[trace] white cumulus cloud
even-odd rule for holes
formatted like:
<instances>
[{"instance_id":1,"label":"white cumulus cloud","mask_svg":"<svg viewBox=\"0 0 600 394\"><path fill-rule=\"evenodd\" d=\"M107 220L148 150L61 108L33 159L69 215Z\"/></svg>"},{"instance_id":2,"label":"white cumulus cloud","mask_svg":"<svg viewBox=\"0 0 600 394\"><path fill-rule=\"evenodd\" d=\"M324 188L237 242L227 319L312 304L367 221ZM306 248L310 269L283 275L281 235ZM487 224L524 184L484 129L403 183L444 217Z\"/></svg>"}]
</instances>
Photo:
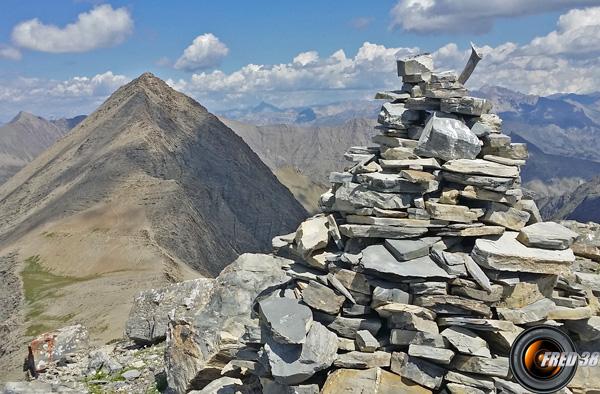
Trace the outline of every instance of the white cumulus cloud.
<instances>
[{"instance_id":1,"label":"white cumulus cloud","mask_svg":"<svg viewBox=\"0 0 600 394\"><path fill-rule=\"evenodd\" d=\"M90 12L79 14L76 22L68 25L63 28L53 25L44 24L37 18L19 23L13 30L11 36L13 43L18 46L38 51L55 53L76 52L86 52L97 48L114 46L123 42L128 35L133 32L134 23L127 8L112 9L111 5L105 4L93 8Z\"/></svg>"},{"instance_id":2,"label":"white cumulus cloud","mask_svg":"<svg viewBox=\"0 0 600 394\"><path fill-rule=\"evenodd\" d=\"M94 110L111 94L120 86L132 80L124 75L115 75L110 70L102 74L98 74L92 77L82 76L73 77L66 80L45 79L37 78L25 78L21 77L11 81L0 80L0 120L8 121L22 110L44 117L51 117L74 116L82 114L89 114Z\"/></svg>"},{"instance_id":3,"label":"white cumulus cloud","mask_svg":"<svg viewBox=\"0 0 600 394\"><path fill-rule=\"evenodd\" d=\"M575 9L560 17L557 25L557 29L545 36L536 38L524 49L533 55L552 54L583 54L596 52L600 51L600 7L595 7L584 9Z\"/></svg>"},{"instance_id":4,"label":"white cumulus cloud","mask_svg":"<svg viewBox=\"0 0 600 394\"><path fill-rule=\"evenodd\" d=\"M209 69L220 65L222 60L229 52L229 48L210 32L196 37L191 45L186 48L182 56L175 62L174 67L176 69L192 72L193 71Z\"/></svg>"},{"instance_id":5,"label":"white cumulus cloud","mask_svg":"<svg viewBox=\"0 0 600 394\"><path fill-rule=\"evenodd\" d=\"M525 16L564 11L577 7L593 6L598 4L598 0L489 0L485 1L477 0L399 0L390 12L392 20L391 27L422 34L467 33L478 34L488 32L492 29L495 20L499 18L519 18Z\"/></svg>"},{"instance_id":6,"label":"white cumulus cloud","mask_svg":"<svg viewBox=\"0 0 600 394\"><path fill-rule=\"evenodd\" d=\"M0 44L0 59L19 60L23 59L22 58L22 54L20 50L16 48L4 44Z\"/></svg>"}]
</instances>

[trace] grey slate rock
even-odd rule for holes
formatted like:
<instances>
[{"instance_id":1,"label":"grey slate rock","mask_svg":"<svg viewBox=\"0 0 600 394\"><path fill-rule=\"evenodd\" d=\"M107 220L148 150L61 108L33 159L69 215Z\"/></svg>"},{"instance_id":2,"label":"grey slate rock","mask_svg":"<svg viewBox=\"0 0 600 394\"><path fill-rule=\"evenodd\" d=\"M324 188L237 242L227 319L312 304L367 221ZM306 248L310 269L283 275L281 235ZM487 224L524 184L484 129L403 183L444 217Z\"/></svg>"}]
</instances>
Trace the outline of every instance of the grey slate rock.
<instances>
[{"instance_id":1,"label":"grey slate rock","mask_svg":"<svg viewBox=\"0 0 600 394\"><path fill-rule=\"evenodd\" d=\"M558 274L568 269L568 268L575 259L573 252L569 249L561 251L526 247L516 240L518 232L506 232L496 240L477 238L471 256L481 267L502 271L542 273L551 273Z\"/></svg>"},{"instance_id":2,"label":"grey slate rock","mask_svg":"<svg viewBox=\"0 0 600 394\"><path fill-rule=\"evenodd\" d=\"M328 330L318 322L314 322L307 336L305 344L299 345L284 345L277 342L270 337L264 347L264 355L267 359L271 373L277 382L284 385L296 385L305 381L319 371L327 368L332 364L335 359L337 350L337 339L336 335Z\"/></svg>"},{"instance_id":3,"label":"grey slate rock","mask_svg":"<svg viewBox=\"0 0 600 394\"><path fill-rule=\"evenodd\" d=\"M419 143L415 149L415 153L421 156L440 158L444 160L461 159L474 159L480 151L479 139L456 116L439 112L434 112L427 121L423 132L419 139Z\"/></svg>"},{"instance_id":4,"label":"grey slate rock","mask_svg":"<svg viewBox=\"0 0 600 394\"><path fill-rule=\"evenodd\" d=\"M441 100L441 112L458 113L468 115L477 115L488 114L493 107L491 102L485 99L473 97L465 97L456 99L450 98Z\"/></svg>"},{"instance_id":5,"label":"grey slate rock","mask_svg":"<svg viewBox=\"0 0 600 394\"><path fill-rule=\"evenodd\" d=\"M469 273L481 287L490 292L492 292L492 286L489 279L480 267L470 256L466 256L465 261L465 265Z\"/></svg>"},{"instance_id":6,"label":"grey slate rock","mask_svg":"<svg viewBox=\"0 0 600 394\"><path fill-rule=\"evenodd\" d=\"M408 351L409 356L413 356L429 360L437 364L441 364L445 365L449 364L454 356L454 352L452 350L423 345L414 344L410 344Z\"/></svg>"},{"instance_id":7,"label":"grey slate rock","mask_svg":"<svg viewBox=\"0 0 600 394\"><path fill-rule=\"evenodd\" d=\"M392 253L397 260L402 261L406 261L414 259L425 256L429 255L429 246L424 242L420 240L385 240L384 246Z\"/></svg>"},{"instance_id":8,"label":"grey slate rock","mask_svg":"<svg viewBox=\"0 0 600 394\"><path fill-rule=\"evenodd\" d=\"M390 369L397 374L430 389L439 389L442 384L444 376L447 370L439 366L418 358L409 356L405 353L399 352L392 352Z\"/></svg>"},{"instance_id":9,"label":"grey slate rock","mask_svg":"<svg viewBox=\"0 0 600 394\"><path fill-rule=\"evenodd\" d=\"M579 234L557 223L551 222L540 222L522 228L516 239L527 246L545 249L563 250L568 248L578 238Z\"/></svg>"},{"instance_id":10,"label":"grey slate rock","mask_svg":"<svg viewBox=\"0 0 600 394\"><path fill-rule=\"evenodd\" d=\"M495 390L484 390L476 388L471 386L454 383L446 383L446 389L452 394L495 394Z\"/></svg>"},{"instance_id":11,"label":"grey slate rock","mask_svg":"<svg viewBox=\"0 0 600 394\"><path fill-rule=\"evenodd\" d=\"M442 166L443 170L456 173L497 177L515 178L519 176L519 168L514 166L510 166L481 159L457 159L448 161Z\"/></svg>"},{"instance_id":12,"label":"grey slate rock","mask_svg":"<svg viewBox=\"0 0 600 394\"><path fill-rule=\"evenodd\" d=\"M465 265L466 257L464 254L458 253L452 253L441 250L436 248L432 248L430 255L432 259L450 275L457 276L467 276L467 270Z\"/></svg>"},{"instance_id":13,"label":"grey slate rock","mask_svg":"<svg viewBox=\"0 0 600 394\"><path fill-rule=\"evenodd\" d=\"M409 75L421 74L426 73L431 73L433 69L433 58L431 54L422 54L420 55L412 56L397 60L398 77L401 77Z\"/></svg>"},{"instance_id":14,"label":"grey slate rock","mask_svg":"<svg viewBox=\"0 0 600 394\"><path fill-rule=\"evenodd\" d=\"M484 378L480 375L467 373L463 373L455 371L447 371L449 372L445 375L445 379L450 382L462 384L479 388L489 390L494 390L495 386L494 380Z\"/></svg>"},{"instance_id":15,"label":"grey slate rock","mask_svg":"<svg viewBox=\"0 0 600 394\"><path fill-rule=\"evenodd\" d=\"M210 296L214 283L214 279L200 278L179 283L160 289L153 289L142 292L135 295L130 313L125 326L125 336L135 342L145 344L158 342L166 339L169 312L179 308L181 314L190 309L191 316L196 306L204 304Z\"/></svg>"},{"instance_id":16,"label":"grey slate rock","mask_svg":"<svg viewBox=\"0 0 600 394\"><path fill-rule=\"evenodd\" d=\"M442 177L445 181L467 185L476 186L488 190L500 192L504 193L511 188L516 187L516 180L513 178L497 177L456 173L448 172L443 172Z\"/></svg>"},{"instance_id":17,"label":"grey slate rock","mask_svg":"<svg viewBox=\"0 0 600 394\"><path fill-rule=\"evenodd\" d=\"M398 303L409 304L411 303L411 295L408 293L398 288L386 288L377 286L373 291L372 295L371 308L375 309L383 305L394 302Z\"/></svg>"},{"instance_id":18,"label":"grey slate rock","mask_svg":"<svg viewBox=\"0 0 600 394\"><path fill-rule=\"evenodd\" d=\"M408 261L400 262L382 245L371 245L363 250L363 256L360 265L365 271L388 277L391 275L397 277L434 277L447 278L451 277L446 271L441 268L427 256L422 257Z\"/></svg>"},{"instance_id":19,"label":"grey slate rock","mask_svg":"<svg viewBox=\"0 0 600 394\"><path fill-rule=\"evenodd\" d=\"M261 317L270 329L274 340L282 344L303 344L313 321L311 309L302 304L297 300L289 298L275 297L270 297L259 302L259 306Z\"/></svg>"},{"instance_id":20,"label":"grey slate rock","mask_svg":"<svg viewBox=\"0 0 600 394\"><path fill-rule=\"evenodd\" d=\"M322 284L315 281L311 281L306 289L302 290L302 300L312 308L331 314L337 314L340 310L345 300L345 296L336 294L336 292L330 288Z\"/></svg>"},{"instance_id":21,"label":"grey slate rock","mask_svg":"<svg viewBox=\"0 0 600 394\"><path fill-rule=\"evenodd\" d=\"M441 335L445 338L461 353L471 355L486 357L491 357L490 351L487 342L476 334L475 332L466 328L457 326L451 326L442 331Z\"/></svg>"},{"instance_id":22,"label":"grey slate rock","mask_svg":"<svg viewBox=\"0 0 600 394\"><path fill-rule=\"evenodd\" d=\"M401 209L410 207L414 197L413 195L392 193L385 193L369 190L366 186L354 183L345 183L335 191L335 201L333 205L333 210L343 212L354 213L356 209L366 207L370 208L393 209Z\"/></svg>"},{"instance_id":23,"label":"grey slate rock","mask_svg":"<svg viewBox=\"0 0 600 394\"><path fill-rule=\"evenodd\" d=\"M460 371L480 374L488 376L494 376L502 378L506 378L509 373L509 362L507 357L488 358L476 356L456 355L449 367Z\"/></svg>"},{"instance_id":24,"label":"grey slate rock","mask_svg":"<svg viewBox=\"0 0 600 394\"><path fill-rule=\"evenodd\" d=\"M174 319L169 325L169 330L165 352L165 369L169 387L177 392L188 392L192 381L197 385L203 386L220 376L221 367L233 358L232 354L245 347L242 343L237 343L237 338L244 334L244 326L252 323L256 298L266 289L279 287L291 280L282 268L295 264L291 260L260 254L243 254L223 270L215 280L214 286L208 301L198 306L191 318L179 319L179 314L175 314Z\"/></svg>"},{"instance_id":25,"label":"grey slate rock","mask_svg":"<svg viewBox=\"0 0 600 394\"><path fill-rule=\"evenodd\" d=\"M499 317L517 324L522 324L536 322L545 319L548 315L555 307L554 302L546 298L542 299L521 308L496 308Z\"/></svg>"},{"instance_id":26,"label":"grey slate rock","mask_svg":"<svg viewBox=\"0 0 600 394\"><path fill-rule=\"evenodd\" d=\"M529 213L512 208L500 203L492 202L487 204L485 214L481 219L482 222L489 223L494 225L503 226L510 230L519 231L526 225L530 217Z\"/></svg>"},{"instance_id":27,"label":"grey slate rock","mask_svg":"<svg viewBox=\"0 0 600 394\"><path fill-rule=\"evenodd\" d=\"M600 316L593 316L587 319L567 321L566 320L565 325L569 330L578 334L582 340L587 341L594 341L600 339Z\"/></svg>"},{"instance_id":28,"label":"grey slate rock","mask_svg":"<svg viewBox=\"0 0 600 394\"><path fill-rule=\"evenodd\" d=\"M339 368L344 368L367 369L375 367L390 367L391 354L383 351L368 353L357 351L352 351L344 354L339 354L333 364L335 366Z\"/></svg>"},{"instance_id":29,"label":"grey slate rock","mask_svg":"<svg viewBox=\"0 0 600 394\"><path fill-rule=\"evenodd\" d=\"M350 318L339 316L335 316L315 311L313 314L314 319L324 325L330 330L341 336L346 338L355 339L356 335L359 330L368 330L372 335L376 336L380 329L382 324L380 319L372 316L361 318Z\"/></svg>"},{"instance_id":30,"label":"grey slate rock","mask_svg":"<svg viewBox=\"0 0 600 394\"><path fill-rule=\"evenodd\" d=\"M380 345L378 341L369 331L365 330L358 330L356 337L356 343L360 351L363 352L371 353L375 352Z\"/></svg>"},{"instance_id":31,"label":"grey slate rock","mask_svg":"<svg viewBox=\"0 0 600 394\"><path fill-rule=\"evenodd\" d=\"M394 104L389 102L382 105L380 113L378 117L378 122L385 127L402 129L406 129L414 123L420 122L421 114L419 111L406 109L403 103Z\"/></svg>"}]
</instances>

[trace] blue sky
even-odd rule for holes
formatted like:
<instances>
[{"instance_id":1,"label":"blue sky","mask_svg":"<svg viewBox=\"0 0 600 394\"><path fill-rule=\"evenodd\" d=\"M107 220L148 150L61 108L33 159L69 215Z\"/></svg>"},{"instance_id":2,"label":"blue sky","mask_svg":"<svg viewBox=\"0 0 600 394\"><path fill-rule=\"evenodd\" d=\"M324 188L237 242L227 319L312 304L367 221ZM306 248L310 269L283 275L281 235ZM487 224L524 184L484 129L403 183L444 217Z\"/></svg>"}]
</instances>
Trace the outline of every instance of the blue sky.
<instances>
[{"instance_id":1,"label":"blue sky","mask_svg":"<svg viewBox=\"0 0 600 394\"><path fill-rule=\"evenodd\" d=\"M600 9L598 0L459 0L299 1L226 2L220 1L165 1L4 0L1 4L0 45L0 121L7 122L21 109L46 117L72 116L93 111L114 89L149 70L177 89L193 97L214 112L232 108L253 106L264 100L278 106L297 106L370 98L378 90L400 88L399 79L394 75L396 58L421 52L433 52L437 69L462 69L472 41L489 52L469 82L470 89L486 85L499 85L526 93L545 95L560 92L587 93L600 90L600 65L596 65L600 49Z\"/></svg>"}]
</instances>

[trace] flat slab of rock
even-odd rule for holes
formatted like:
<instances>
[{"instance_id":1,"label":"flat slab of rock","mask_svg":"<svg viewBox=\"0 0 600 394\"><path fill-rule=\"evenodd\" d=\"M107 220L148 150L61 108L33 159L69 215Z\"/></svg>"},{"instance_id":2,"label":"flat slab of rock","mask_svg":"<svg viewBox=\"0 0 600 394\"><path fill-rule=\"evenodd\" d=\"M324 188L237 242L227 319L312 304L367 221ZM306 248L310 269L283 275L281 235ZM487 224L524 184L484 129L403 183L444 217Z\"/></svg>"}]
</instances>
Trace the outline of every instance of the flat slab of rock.
<instances>
[{"instance_id":1,"label":"flat slab of rock","mask_svg":"<svg viewBox=\"0 0 600 394\"><path fill-rule=\"evenodd\" d=\"M414 238L427 233L428 228L394 226L378 225L343 224L339 227L342 234L350 238L388 238L395 239Z\"/></svg>"},{"instance_id":2,"label":"flat slab of rock","mask_svg":"<svg viewBox=\"0 0 600 394\"><path fill-rule=\"evenodd\" d=\"M442 167L442 169L448 171L457 173L498 177L502 177L515 178L519 176L519 168L514 166L509 166L488 161L481 159L475 159L471 160L465 159L448 160Z\"/></svg>"},{"instance_id":3,"label":"flat slab of rock","mask_svg":"<svg viewBox=\"0 0 600 394\"><path fill-rule=\"evenodd\" d=\"M420 55L412 56L399 59L397 61L398 76L401 77L409 75L414 75L419 74L430 73L433 69L433 58L431 54L422 54Z\"/></svg>"},{"instance_id":4,"label":"flat slab of rock","mask_svg":"<svg viewBox=\"0 0 600 394\"><path fill-rule=\"evenodd\" d=\"M520 242L516 240L518 233L514 232L506 232L496 240L482 239L477 239L471 255L476 262L483 267L502 271L544 273L553 273L558 274L569 268L575 259L573 252L569 249L561 251L527 247Z\"/></svg>"},{"instance_id":5,"label":"flat slab of rock","mask_svg":"<svg viewBox=\"0 0 600 394\"><path fill-rule=\"evenodd\" d=\"M466 206L442 204L427 201L426 204L427 211L431 217L431 218L440 220L463 223L471 223L477 219L478 215Z\"/></svg>"},{"instance_id":6,"label":"flat slab of rock","mask_svg":"<svg viewBox=\"0 0 600 394\"><path fill-rule=\"evenodd\" d=\"M338 294L332 289L322 284L315 281L311 281L306 289L302 290L302 300L312 308L331 314L338 314L346 298L342 295Z\"/></svg>"},{"instance_id":7,"label":"flat slab of rock","mask_svg":"<svg viewBox=\"0 0 600 394\"><path fill-rule=\"evenodd\" d=\"M425 256L429 255L429 245L424 242L420 240L386 240L384 244L387 249L392 253L397 260L402 261L406 261L414 259Z\"/></svg>"},{"instance_id":8,"label":"flat slab of rock","mask_svg":"<svg viewBox=\"0 0 600 394\"><path fill-rule=\"evenodd\" d=\"M449 341L460 353L484 357L491 357L490 351L487 342L476 334L475 332L466 328L457 326L452 326L442 331L441 335Z\"/></svg>"},{"instance_id":9,"label":"flat slab of rock","mask_svg":"<svg viewBox=\"0 0 600 394\"><path fill-rule=\"evenodd\" d=\"M456 355L450 365L450 368L465 372L475 373L490 376L494 376L502 378L506 378L509 373L509 363L508 358L504 357L490 358L476 356L460 355Z\"/></svg>"},{"instance_id":10,"label":"flat slab of rock","mask_svg":"<svg viewBox=\"0 0 600 394\"><path fill-rule=\"evenodd\" d=\"M554 302L546 298L540 300L533 303L517 309L503 308L496 308L499 317L517 324L522 324L539 321L545 319L550 311L552 311L555 307Z\"/></svg>"},{"instance_id":11,"label":"flat slab of rock","mask_svg":"<svg viewBox=\"0 0 600 394\"><path fill-rule=\"evenodd\" d=\"M438 389L440 388L447 370L446 369L421 359L415 357L411 357L405 353L399 352L392 352L390 370L399 375L430 389Z\"/></svg>"},{"instance_id":12,"label":"flat slab of rock","mask_svg":"<svg viewBox=\"0 0 600 394\"><path fill-rule=\"evenodd\" d=\"M521 190L519 189L511 189L510 192L514 194L508 194L509 191L502 193L484 189L479 187L471 186L466 186L463 191L459 191L459 195L464 198L475 200L495 202L504 203L512 206L516 204L520 195L518 192L512 192L512 190Z\"/></svg>"},{"instance_id":13,"label":"flat slab of rock","mask_svg":"<svg viewBox=\"0 0 600 394\"><path fill-rule=\"evenodd\" d=\"M410 98L410 94L406 93L402 91L384 91L382 92L377 92L374 98L378 100L378 99L389 100L404 100Z\"/></svg>"},{"instance_id":14,"label":"flat slab of rock","mask_svg":"<svg viewBox=\"0 0 600 394\"><path fill-rule=\"evenodd\" d=\"M503 193L516 186L514 178L495 177L479 175L461 174L446 171L442 173L442 178L446 181L465 185L476 186L484 189Z\"/></svg>"},{"instance_id":15,"label":"flat slab of rock","mask_svg":"<svg viewBox=\"0 0 600 394\"><path fill-rule=\"evenodd\" d=\"M458 326L468 328L477 331L498 331L519 332L523 330L513 323L508 321L488 319L484 319L465 317L443 317L438 320L438 324L441 326Z\"/></svg>"},{"instance_id":16,"label":"flat slab of rock","mask_svg":"<svg viewBox=\"0 0 600 394\"><path fill-rule=\"evenodd\" d=\"M346 221L351 224L361 224L379 226L396 226L401 227L426 228L442 228L448 224L448 221L434 220L424 220L414 219L398 218L378 217L359 215L347 215Z\"/></svg>"},{"instance_id":17,"label":"flat slab of rock","mask_svg":"<svg viewBox=\"0 0 600 394\"><path fill-rule=\"evenodd\" d=\"M353 183L346 183L337 189L335 196L335 201L333 207L333 211L338 211L352 213L358 208L362 208L366 207L370 208L393 209L401 209L410 207L414 198L414 195L392 193L384 193L370 190L364 185Z\"/></svg>"},{"instance_id":18,"label":"flat slab of rock","mask_svg":"<svg viewBox=\"0 0 600 394\"><path fill-rule=\"evenodd\" d=\"M488 114L491 110L493 106L489 100L473 97L465 97L461 98L457 98L441 99L441 111L453 113L458 113L468 115L477 115Z\"/></svg>"},{"instance_id":19,"label":"flat slab of rock","mask_svg":"<svg viewBox=\"0 0 600 394\"><path fill-rule=\"evenodd\" d=\"M477 136L463 123L454 115L436 111L430 116L425 125L424 131L419 139L419 143L415 149L415 153L421 156L439 158L446 161L456 159L475 159L481 148Z\"/></svg>"},{"instance_id":20,"label":"flat slab of rock","mask_svg":"<svg viewBox=\"0 0 600 394\"><path fill-rule=\"evenodd\" d=\"M492 310L485 304L479 301L455 296L441 296L433 295L431 296L415 296L413 303L431 310L439 314L456 314L458 315L473 314L479 315L485 317L492 317Z\"/></svg>"},{"instance_id":21,"label":"flat slab of rock","mask_svg":"<svg viewBox=\"0 0 600 394\"><path fill-rule=\"evenodd\" d=\"M272 375L278 383L286 385L295 385L303 382L319 371L327 368L335 361L337 350L337 339L336 335L317 322L314 321L303 345L283 345L269 338L264 347L264 354L267 359Z\"/></svg>"},{"instance_id":22,"label":"flat slab of rock","mask_svg":"<svg viewBox=\"0 0 600 394\"><path fill-rule=\"evenodd\" d=\"M398 193L421 194L436 191L438 188L438 181L432 180L420 183L412 182L409 180L404 178L397 174L391 174L376 172L377 173L365 174L361 174L357 176L357 181L362 184L368 187L369 190L388 193Z\"/></svg>"},{"instance_id":23,"label":"flat slab of rock","mask_svg":"<svg viewBox=\"0 0 600 394\"><path fill-rule=\"evenodd\" d=\"M495 386L494 380L484 378L480 375L474 374L464 373L453 371L448 371L445 377L446 380L450 382L457 383L488 390L494 390Z\"/></svg>"},{"instance_id":24,"label":"flat slab of rock","mask_svg":"<svg viewBox=\"0 0 600 394\"><path fill-rule=\"evenodd\" d=\"M314 319L326 326L326 327L340 336L354 340L359 330L368 330L372 335L376 336L382 325L382 323L380 319L376 317L355 318L351 318L339 316L335 316L315 311L313 314Z\"/></svg>"},{"instance_id":25,"label":"flat slab of rock","mask_svg":"<svg viewBox=\"0 0 600 394\"><path fill-rule=\"evenodd\" d=\"M347 368L366 369L376 367L389 367L390 365L391 353L380 351L369 353L358 351L353 351L343 354L339 354L334 362L334 366L341 368Z\"/></svg>"},{"instance_id":26,"label":"flat slab of rock","mask_svg":"<svg viewBox=\"0 0 600 394\"><path fill-rule=\"evenodd\" d=\"M530 218L530 214L524 211L518 210L500 203L492 202L487 205L485 214L481 219L482 222L505 227L511 230L518 231L526 225Z\"/></svg>"},{"instance_id":27,"label":"flat slab of rock","mask_svg":"<svg viewBox=\"0 0 600 394\"><path fill-rule=\"evenodd\" d=\"M311 310L305 305L301 304L298 300L284 297L270 297L259 302L259 308L261 317L270 329L274 340L283 344L299 344L304 343L313 321Z\"/></svg>"},{"instance_id":28,"label":"flat slab of rock","mask_svg":"<svg viewBox=\"0 0 600 394\"><path fill-rule=\"evenodd\" d=\"M408 355L422 358L427 359L437 364L441 364L445 365L449 364L454 356L454 352L449 349L439 348L430 346L414 344L410 344L408 351Z\"/></svg>"},{"instance_id":29,"label":"flat slab of rock","mask_svg":"<svg viewBox=\"0 0 600 394\"><path fill-rule=\"evenodd\" d=\"M371 304L370 303L371 308L379 308L379 307L397 303L404 304L410 304L412 299L409 293L399 288L395 287L390 288L386 287L378 287L373 290Z\"/></svg>"},{"instance_id":30,"label":"flat slab of rock","mask_svg":"<svg viewBox=\"0 0 600 394\"><path fill-rule=\"evenodd\" d=\"M579 234L555 222L540 222L522 228L516 239L527 246L545 249L562 250L567 249L578 238Z\"/></svg>"},{"instance_id":31,"label":"flat slab of rock","mask_svg":"<svg viewBox=\"0 0 600 394\"><path fill-rule=\"evenodd\" d=\"M368 370L346 369L339 369L334 371L329 375L320 394L336 394L340 393L355 394L394 394L398 393L413 394L431 394L431 391L424 388L396 374L378 368L366 369Z\"/></svg>"},{"instance_id":32,"label":"flat slab of rock","mask_svg":"<svg viewBox=\"0 0 600 394\"><path fill-rule=\"evenodd\" d=\"M501 235L505 232L505 227L501 226L480 226L476 227L471 227L460 229L444 229L435 233L440 236L463 237L479 237L491 235Z\"/></svg>"},{"instance_id":33,"label":"flat slab of rock","mask_svg":"<svg viewBox=\"0 0 600 394\"><path fill-rule=\"evenodd\" d=\"M396 277L414 277L427 278L431 277L448 278L452 277L427 256L407 261L400 262L382 245L371 245L363 250L363 257L360 264L361 268L366 271L381 275L392 275Z\"/></svg>"},{"instance_id":34,"label":"flat slab of rock","mask_svg":"<svg viewBox=\"0 0 600 394\"><path fill-rule=\"evenodd\" d=\"M382 159L379 161L382 168L387 169L408 169L412 167L421 167L424 169L441 169L440 162L435 158L422 158L420 159L391 160L386 160Z\"/></svg>"},{"instance_id":35,"label":"flat slab of rock","mask_svg":"<svg viewBox=\"0 0 600 394\"><path fill-rule=\"evenodd\" d=\"M470 256L466 256L465 261L465 265L467 269L472 278L484 289L490 292L492 291L492 286L490 280L480 267Z\"/></svg>"}]
</instances>

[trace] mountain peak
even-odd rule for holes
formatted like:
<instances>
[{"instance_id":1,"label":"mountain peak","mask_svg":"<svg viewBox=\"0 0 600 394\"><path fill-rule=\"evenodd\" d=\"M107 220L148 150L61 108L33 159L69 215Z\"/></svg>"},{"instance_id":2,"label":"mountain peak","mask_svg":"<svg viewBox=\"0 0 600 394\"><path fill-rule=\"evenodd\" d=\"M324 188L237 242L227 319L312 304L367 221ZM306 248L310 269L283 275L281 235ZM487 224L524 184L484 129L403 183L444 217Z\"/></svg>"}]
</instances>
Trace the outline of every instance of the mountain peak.
<instances>
[{"instance_id":1,"label":"mountain peak","mask_svg":"<svg viewBox=\"0 0 600 394\"><path fill-rule=\"evenodd\" d=\"M37 120L40 118L35 115L24 111L20 111L9 123L13 124L25 121Z\"/></svg>"}]
</instances>

